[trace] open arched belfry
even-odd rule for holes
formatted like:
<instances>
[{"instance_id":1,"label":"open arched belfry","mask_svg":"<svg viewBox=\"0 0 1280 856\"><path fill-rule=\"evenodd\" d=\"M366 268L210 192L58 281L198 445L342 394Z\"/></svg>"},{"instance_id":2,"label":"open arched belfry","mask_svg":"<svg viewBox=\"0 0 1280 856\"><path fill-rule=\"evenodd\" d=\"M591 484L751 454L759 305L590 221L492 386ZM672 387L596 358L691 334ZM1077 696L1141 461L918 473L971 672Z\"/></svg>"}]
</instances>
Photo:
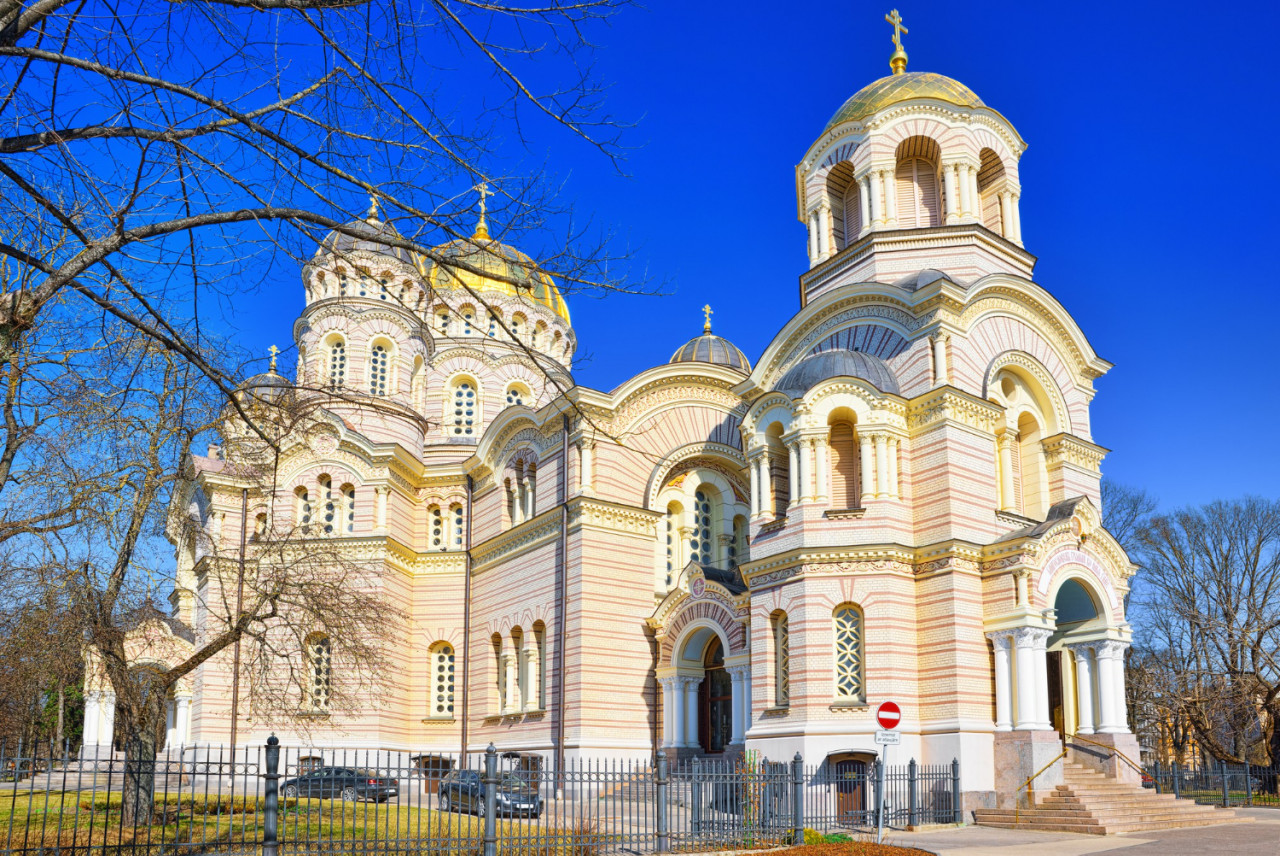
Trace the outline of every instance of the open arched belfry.
<instances>
[{"instance_id":1,"label":"open arched belfry","mask_svg":"<svg viewBox=\"0 0 1280 856\"><path fill-rule=\"evenodd\" d=\"M796 310L754 361L705 323L701 334L609 392L573 385L572 360L578 339L556 282L520 251L490 238L483 214L473 236L437 248L467 269L435 265L383 243L394 230L376 211L325 241L303 272L308 304L293 328L299 355L295 386L330 395L318 424L282 442L280 489L250 504L249 532L292 526L383 569L384 594L408 615L401 644L385 652L396 690L366 704L333 705L343 680L342 638L306 637L296 655L315 680L298 703L307 733L239 711L242 742L278 733L286 744L383 748L421 754L498 749L542 758L732 755L745 749L854 767L876 758L874 709L888 699L902 706L900 760L960 764L966 801L992 805L1060 751L1062 735L1078 734L1136 756L1124 706L1125 594L1134 567L1100 522L1099 467L1106 452L1091 435L1093 383L1110 368L1050 291L1031 280L1036 259L1023 244L1019 163L1026 144L1008 120L962 83L937 73L909 71L899 49L890 75L865 85L838 109L795 166L797 210L809 251ZM179 506L202 536L180 539L173 618L201 636L204 608L224 582L207 565L238 550L241 493L225 450L193 458ZM226 741L231 724L229 656L215 657L179 693L169 739L195 748ZM92 685L89 735L110 734L110 688ZM274 371L247 382L256 391L289 384Z\"/></svg>"}]
</instances>

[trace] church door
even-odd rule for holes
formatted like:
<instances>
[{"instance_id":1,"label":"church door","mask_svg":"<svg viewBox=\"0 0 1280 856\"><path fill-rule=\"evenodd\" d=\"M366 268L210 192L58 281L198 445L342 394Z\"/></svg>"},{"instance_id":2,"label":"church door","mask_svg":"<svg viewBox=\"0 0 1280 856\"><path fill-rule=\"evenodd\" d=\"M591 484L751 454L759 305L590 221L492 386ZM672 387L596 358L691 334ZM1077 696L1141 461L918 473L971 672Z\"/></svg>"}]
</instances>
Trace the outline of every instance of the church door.
<instances>
[{"instance_id":1,"label":"church door","mask_svg":"<svg viewBox=\"0 0 1280 856\"><path fill-rule=\"evenodd\" d=\"M1064 703L1062 673L1062 653L1055 651L1047 654L1046 668L1048 687L1048 702L1051 726L1060 733L1065 735Z\"/></svg>"},{"instance_id":2,"label":"church door","mask_svg":"<svg viewBox=\"0 0 1280 856\"><path fill-rule=\"evenodd\" d=\"M865 786L867 778L866 763L860 760L841 760L834 763L836 797L837 809L837 821L860 825L864 823L863 814L866 808L865 799Z\"/></svg>"},{"instance_id":3,"label":"church door","mask_svg":"<svg viewBox=\"0 0 1280 856\"><path fill-rule=\"evenodd\" d=\"M720 641L716 637L709 646L704 661L705 676L699 688L700 713L699 734L701 748L708 754L722 753L730 741L732 734L732 679L724 668L723 649Z\"/></svg>"}]
</instances>

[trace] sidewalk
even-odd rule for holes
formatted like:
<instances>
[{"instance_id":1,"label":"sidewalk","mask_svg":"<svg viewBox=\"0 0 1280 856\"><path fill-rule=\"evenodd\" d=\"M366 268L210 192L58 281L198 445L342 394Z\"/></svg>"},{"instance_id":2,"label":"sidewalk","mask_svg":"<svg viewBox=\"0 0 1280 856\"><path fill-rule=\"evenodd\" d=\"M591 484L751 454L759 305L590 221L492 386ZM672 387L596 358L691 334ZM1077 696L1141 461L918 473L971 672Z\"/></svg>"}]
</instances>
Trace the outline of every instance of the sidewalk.
<instances>
[{"instance_id":1,"label":"sidewalk","mask_svg":"<svg viewBox=\"0 0 1280 856\"><path fill-rule=\"evenodd\" d=\"M886 843L907 847L916 847L945 856L1038 856L1083 856L1096 853L1115 853L1119 856L1152 856L1201 856L1212 853L1216 856L1280 856L1280 809L1243 808L1234 810L1238 817L1251 818L1251 822L1137 833L1132 836L1097 836L1062 833L994 829L974 826L915 833L901 832L886 836Z\"/></svg>"}]
</instances>

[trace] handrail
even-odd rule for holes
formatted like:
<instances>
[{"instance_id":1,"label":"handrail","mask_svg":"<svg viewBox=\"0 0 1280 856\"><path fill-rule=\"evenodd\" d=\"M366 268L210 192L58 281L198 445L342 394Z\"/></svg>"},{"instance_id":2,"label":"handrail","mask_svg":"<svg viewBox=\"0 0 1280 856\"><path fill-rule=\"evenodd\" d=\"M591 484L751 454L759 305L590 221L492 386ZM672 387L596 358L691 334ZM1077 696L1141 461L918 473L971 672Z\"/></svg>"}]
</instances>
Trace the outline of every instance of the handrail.
<instances>
[{"instance_id":1,"label":"handrail","mask_svg":"<svg viewBox=\"0 0 1280 856\"><path fill-rule=\"evenodd\" d=\"M1025 781L1015 792L1015 825L1018 821L1019 817L1019 807L1017 802L1016 793L1021 791L1024 786L1027 790L1027 797L1030 805L1032 798L1030 785L1037 777L1045 772L1051 767L1060 759L1066 756L1068 750L1064 747L1062 751L1049 762Z\"/></svg>"},{"instance_id":2,"label":"handrail","mask_svg":"<svg viewBox=\"0 0 1280 856\"><path fill-rule=\"evenodd\" d=\"M1128 756L1121 752L1113 746L1109 746L1080 736L1076 734L1067 739L1072 740L1076 740L1109 750L1115 755L1123 760L1133 768L1138 771L1140 775L1145 775L1145 771L1142 767L1131 760Z\"/></svg>"}]
</instances>

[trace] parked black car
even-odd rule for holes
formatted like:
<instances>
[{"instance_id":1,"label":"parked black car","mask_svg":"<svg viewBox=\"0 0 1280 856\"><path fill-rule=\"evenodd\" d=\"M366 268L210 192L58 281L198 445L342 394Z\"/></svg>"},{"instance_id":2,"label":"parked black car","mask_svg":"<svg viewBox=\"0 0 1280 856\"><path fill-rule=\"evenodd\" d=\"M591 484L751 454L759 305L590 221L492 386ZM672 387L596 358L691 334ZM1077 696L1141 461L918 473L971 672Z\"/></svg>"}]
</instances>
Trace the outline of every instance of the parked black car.
<instances>
[{"instance_id":1,"label":"parked black car","mask_svg":"<svg viewBox=\"0 0 1280 856\"><path fill-rule=\"evenodd\" d=\"M326 766L285 781L282 786L282 792L287 798L306 797L329 799L341 799L348 802L363 800L385 801L398 795L399 785L396 779L382 777L372 771L356 768Z\"/></svg>"},{"instance_id":2,"label":"parked black car","mask_svg":"<svg viewBox=\"0 0 1280 856\"><path fill-rule=\"evenodd\" d=\"M450 773L441 780L438 790L438 806L441 811L471 811L483 818L485 810L480 773L474 770L457 770ZM500 815L524 815L534 817L540 816L543 808L543 800L533 784L511 773L506 773L501 775L495 796L496 812Z\"/></svg>"}]
</instances>

